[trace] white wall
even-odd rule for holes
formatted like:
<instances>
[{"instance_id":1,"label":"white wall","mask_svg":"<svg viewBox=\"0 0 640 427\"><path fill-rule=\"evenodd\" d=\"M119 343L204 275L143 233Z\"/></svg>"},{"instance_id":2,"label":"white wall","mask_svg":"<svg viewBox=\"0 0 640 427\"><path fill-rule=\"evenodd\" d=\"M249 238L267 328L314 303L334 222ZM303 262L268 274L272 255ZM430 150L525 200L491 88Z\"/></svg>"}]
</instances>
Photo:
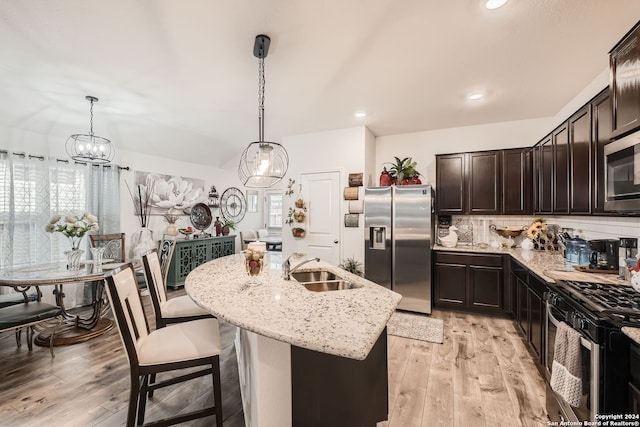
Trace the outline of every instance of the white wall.
<instances>
[{"instance_id":1,"label":"white wall","mask_svg":"<svg viewBox=\"0 0 640 427\"><path fill-rule=\"evenodd\" d=\"M365 147L367 139L372 146L372 134L364 127L356 127L346 129L285 137L282 142L288 153L290 161L289 169L285 180L292 178L296 180L296 195L301 173L332 171L341 171L341 187L348 187L348 173L354 173L365 172ZM363 235L363 220L361 216L359 228L344 228L343 215L348 212L348 203L342 199L340 217L341 224L340 251L340 259L347 257L354 257L362 262L364 258ZM304 252L305 248L304 239L294 239L291 234L289 225L283 225L283 257L295 252ZM285 197L284 213L293 205L293 198ZM364 194L361 189L360 198ZM373 149L369 148L370 154Z\"/></svg>"}]
</instances>

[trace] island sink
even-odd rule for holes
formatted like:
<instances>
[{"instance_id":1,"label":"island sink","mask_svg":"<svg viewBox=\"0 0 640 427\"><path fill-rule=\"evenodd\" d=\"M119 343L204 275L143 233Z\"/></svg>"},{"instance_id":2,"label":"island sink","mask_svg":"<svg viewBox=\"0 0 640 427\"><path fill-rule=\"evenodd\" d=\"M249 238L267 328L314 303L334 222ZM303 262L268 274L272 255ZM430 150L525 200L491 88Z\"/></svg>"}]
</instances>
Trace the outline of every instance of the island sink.
<instances>
[{"instance_id":1,"label":"island sink","mask_svg":"<svg viewBox=\"0 0 640 427\"><path fill-rule=\"evenodd\" d=\"M352 289L363 287L361 285L345 280L326 270L316 270L312 271L291 272L292 277L307 289L310 291L319 292Z\"/></svg>"}]
</instances>

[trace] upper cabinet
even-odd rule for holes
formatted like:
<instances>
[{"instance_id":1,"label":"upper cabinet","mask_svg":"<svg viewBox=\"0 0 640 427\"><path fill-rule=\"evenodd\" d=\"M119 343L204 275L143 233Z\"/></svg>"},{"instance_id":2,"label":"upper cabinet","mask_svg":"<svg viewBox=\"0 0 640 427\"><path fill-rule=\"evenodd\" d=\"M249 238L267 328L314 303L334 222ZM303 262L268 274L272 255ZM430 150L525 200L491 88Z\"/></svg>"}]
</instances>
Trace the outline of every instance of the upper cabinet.
<instances>
[{"instance_id":1,"label":"upper cabinet","mask_svg":"<svg viewBox=\"0 0 640 427\"><path fill-rule=\"evenodd\" d=\"M552 132L553 154L553 185L554 189L553 198L553 213L569 213L569 138L568 123L564 122Z\"/></svg>"},{"instance_id":2,"label":"upper cabinet","mask_svg":"<svg viewBox=\"0 0 640 427\"><path fill-rule=\"evenodd\" d=\"M524 149L511 149L502 151L502 213L512 215L532 214L532 163L533 149Z\"/></svg>"},{"instance_id":3,"label":"upper cabinet","mask_svg":"<svg viewBox=\"0 0 640 427\"><path fill-rule=\"evenodd\" d=\"M604 177L604 146L610 142L612 131L612 123L610 91L606 88L559 126L552 133L541 140L534 148L533 170L534 184L534 212L541 214L579 214L604 213L605 182Z\"/></svg>"},{"instance_id":4,"label":"upper cabinet","mask_svg":"<svg viewBox=\"0 0 640 427\"><path fill-rule=\"evenodd\" d=\"M466 213L466 205L465 201L466 191L466 155L463 153L456 154L436 155L436 203L438 214L462 214Z\"/></svg>"},{"instance_id":5,"label":"upper cabinet","mask_svg":"<svg viewBox=\"0 0 640 427\"><path fill-rule=\"evenodd\" d=\"M605 169L604 146L609 143L612 136L612 107L609 87L595 97L591 103L591 116L592 146L593 148L592 155L592 213L604 213L605 185Z\"/></svg>"},{"instance_id":6,"label":"upper cabinet","mask_svg":"<svg viewBox=\"0 0 640 427\"><path fill-rule=\"evenodd\" d=\"M610 64L610 85L612 97L612 115L613 139L635 130L640 128L640 22L609 52Z\"/></svg>"},{"instance_id":7,"label":"upper cabinet","mask_svg":"<svg viewBox=\"0 0 640 427\"><path fill-rule=\"evenodd\" d=\"M501 213L501 151L484 151L467 153L468 162L467 185L467 194L468 204L467 213L472 214L497 214Z\"/></svg>"},{"instance_id":8,"label":"upper cabinet","mask_svg":"<svg viewBox=\"0 0 640 427\"><path fill-rule=\"evenodd\" d=\"M587 104L568 119L569 133L569 169L570 183L569 200L570 204L569 209L571 213L581 213L586 214L591 213L592 206L592 202L591 198L592 194L592 169L593 165L592 158L591 110L591 105Z\"/></svg>"},{"instance_id":9,"label":"upper cabinet","mask_svg":"<svg viewBox=\"0 0 640 427\"><path fill-rule=\"evenodd\" d=\"M536 207L535 212L546 214L553 212L553 158L553 151L552 136L550 133L538 143L534 148L534 164L536 168L534 175L536 179L534 198L537 203L534 203Z\"/></svg>"},{"instance_id":10,"label":"upper cabinet","mask_svg":"<svg viewBox=\"0 0 640 427\"><path fill-rule=\"evenodd\" d=\"M436 206L438 214L480 214L484 215L501 214L522 214L531 213L531 148L500 150L438 155L436 157Z\"/></svg>"}]
</instances>

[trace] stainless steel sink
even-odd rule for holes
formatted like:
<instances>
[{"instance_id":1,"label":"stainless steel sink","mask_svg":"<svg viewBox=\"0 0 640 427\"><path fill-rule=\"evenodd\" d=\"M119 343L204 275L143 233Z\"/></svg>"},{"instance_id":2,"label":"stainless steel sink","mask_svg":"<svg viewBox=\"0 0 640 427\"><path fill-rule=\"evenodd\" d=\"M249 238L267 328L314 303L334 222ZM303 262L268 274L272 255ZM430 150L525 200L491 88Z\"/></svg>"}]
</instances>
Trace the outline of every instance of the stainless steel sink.
<instances>
[{"instance_id":1,"label":"stainless steel sink","mask_svg":"<svg viewBox=\"0 0 640 427\"><path fill-rule=\"evenodd\" d=\"M328 281L306 282L300 282L304 287L310 291L316 292L320 292L351 289L361 288L363 285L356 284L343 280L326 280Z\"/></svg>"},{"instance_id":2,"label":"stainless steel sink","mask_svg":"<svg viewBox=\"0 0 640 427\"><path fill-rule=\"evenodd\" d=\"M315 270L313 271L303 271L291 273L291 277L310 291L317 292L353 289L364 287L361 285L345 280L326 270Z\"/></svg>"},{"instance_id":3,"label":"stainless steel sink","mask_svg":"<svg viewBox=\"0 0 640 427\"><path fill-rule=\"evenodd\" d=\"M329 271L325 270L316 270L312 271L297 271L290 274L292 278L299 282L318 282L322 281L335 280L339 279L335 274Z\"/></svg>"}]
</instances>

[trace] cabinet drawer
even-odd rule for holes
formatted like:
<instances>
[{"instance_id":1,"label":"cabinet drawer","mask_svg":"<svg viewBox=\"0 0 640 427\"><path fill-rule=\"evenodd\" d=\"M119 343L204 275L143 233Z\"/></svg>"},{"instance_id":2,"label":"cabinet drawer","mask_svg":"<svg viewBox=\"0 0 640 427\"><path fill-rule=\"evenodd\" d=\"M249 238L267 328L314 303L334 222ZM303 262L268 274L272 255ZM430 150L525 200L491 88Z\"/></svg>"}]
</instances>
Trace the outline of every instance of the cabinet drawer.
<instances>
[{"instance_id":1,"label":"cabinet drawer","mask_svg":"<svg viewBox=\"0 0 640 427\"><path fill-rule=\"evenodd\" d=\"M440 263L459 264L480 266L497 267L501 268L503 264L503 255L487 254L464 253L444 252L436 252L436 262Z\"/></svg>"}]
</instances>

